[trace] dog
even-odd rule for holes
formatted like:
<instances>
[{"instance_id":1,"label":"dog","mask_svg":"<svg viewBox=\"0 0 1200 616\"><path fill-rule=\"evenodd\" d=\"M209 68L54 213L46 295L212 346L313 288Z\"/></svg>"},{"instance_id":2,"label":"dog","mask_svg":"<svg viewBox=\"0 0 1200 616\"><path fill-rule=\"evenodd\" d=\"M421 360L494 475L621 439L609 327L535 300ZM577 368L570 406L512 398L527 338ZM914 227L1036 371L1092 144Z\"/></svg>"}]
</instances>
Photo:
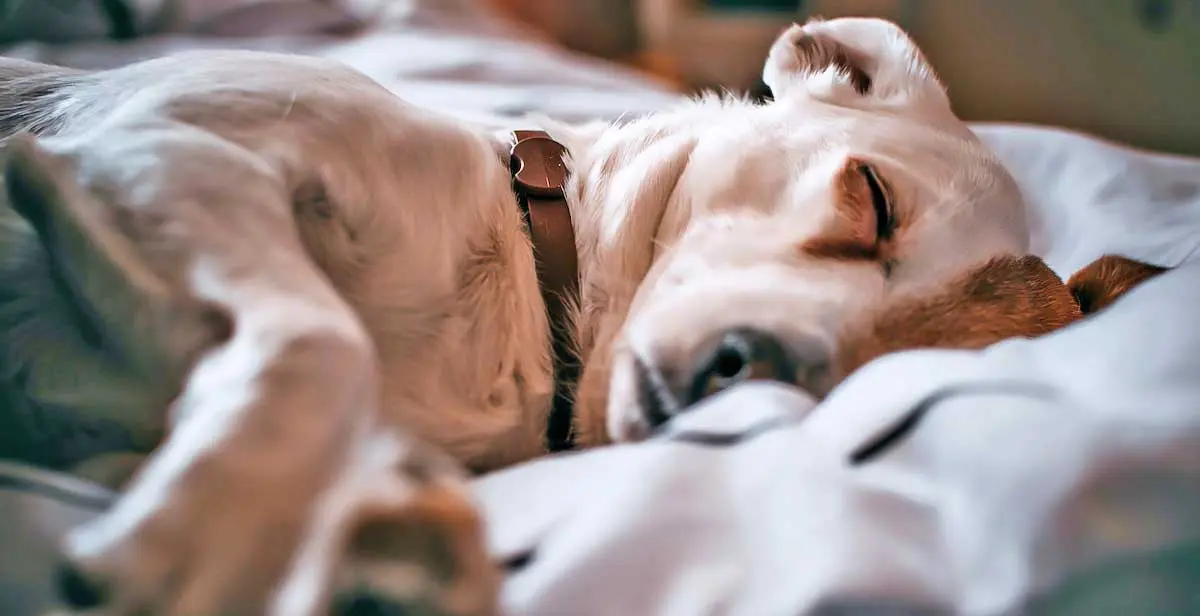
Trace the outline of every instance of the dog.
<instances>
[{"instance_id":1,"label":"dog","mask_svg":"<svg viewBox=\"0 0 1200 616\"><path fill-rule=\"evenodd\" d=\"M922 346L981 347L1004 338L1046 334L1083 316L1074 290L1087 290L1093 307L1158 270L1117 259L1067 285L1028 250L1022 194L1004 167L953 113L944 88L914 43L893 23L872 19L839 19L794 26L775 41L763 71L774 100L761 103L710 95L644 118L574 127L542 119L535 125L565 150L569 174L560 188L570 216L575 279L561 324L547 307L533 236L514 189L510 134L410 106L354 70L320 59L245 52L186 53L93 74L5 59L0 65L0 112L7 207L0 219L0 338L9 398L144 417L151 426L134 440L150 454L110 512L68 536L63 588L72 605L111 614L324 614L341 588L378 588L439 614L495 614L498 576L483 547L482 526L463 487L467 471L487 471L543 455L560 360L553 350L558 326L579 369L571 433L576 448L642 439L693 404L748 379L782 380L822 397L855 368L886 352Z\"/></svg>"}]
</instances>

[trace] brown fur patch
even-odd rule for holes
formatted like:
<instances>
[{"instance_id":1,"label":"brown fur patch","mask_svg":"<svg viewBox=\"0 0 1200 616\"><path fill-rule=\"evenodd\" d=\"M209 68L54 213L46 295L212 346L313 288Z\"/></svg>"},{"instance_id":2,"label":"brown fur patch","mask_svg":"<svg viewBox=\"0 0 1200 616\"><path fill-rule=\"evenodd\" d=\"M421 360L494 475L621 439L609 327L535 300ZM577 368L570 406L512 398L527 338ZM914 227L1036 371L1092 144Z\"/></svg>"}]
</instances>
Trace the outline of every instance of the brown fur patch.
<instances>
[{"instance_id":1,"label":"brown fur patch","mask_svg":"<svg viewBox=\"0 0 1200 616\"><path fill-rule=\"evenodd\" d=\"M1033 256L996 258L948 286L944 292L931 297L914 298L891 305L860 327L847 332L841 342L837 368L839 378L843 378L862 365L886 353L914 348L947 348L978 349L1011 337L1033 337L1053 332L1105 307L1140 283L1169 269L1107 254L1079 271L1065 284L1041 259Z\"/></svg>"},{"instance_id":2,"label":"brown fur patch","mask_svg":"<svg viewBox=\"0 0 1200 616\"><path fill-rule=\"evenodd\" d=\"M833 67L845 74L858 94L865 94L870 91L872 84L870 78L839 44L820 38L807 35L795 39L795 47L798 54L814 72L829 67Z\"/></svg>"},{"instance_id":3,"label":"brown fur patch","mask_svg":"<svg viewBox=\"0 0 1200 616\"><path fill-rule=\"evenodd\" d=\"M351 535L348 550L352 574L354 565L367 566L373 563L420 563L428 577L415 592L415 596L433 600L437 613L472 614L491 614L496 612L495 599L500 573L482 549L484 528L479 515L470 500L458 490L435 484L427 484L396 509L387 508L364 511ZM375 590L387 592L386 588L376 586ZM371 579L363 579L367 586L371 586Z\"/></svg>"},{"instance_id":4,"label":"brown fur patch","mask_svg":"<svg viewBox=\"0 0 1200 616\"><path fill-rule=\"evenodd\" d=\"M807 256L847 261L868 261L881 260L887 247L878 236L878 222L871 187L863 169L867 163L850 157L834 179L834 198L835 204L834 217L818 237L805 241L798 246L798 252Z\"/></svg>"},{"instance_id":5,"label":"brown fur patch","mask_svg":"<svg viewBox=\"0 0 1200 616\"><path fill-rule=\"evenodd\" d=\"M1075 297L1083 313L1090 314L1098 311L1108 306L1121 296L1142 282L1164 272L1168 269L1115 255L1105 255L1074 274L1067 282L1067 286Z\"/></svg>"},{"instance_id":6,"label":"brown fur patch","mask_svg":"<svg viewBox=\"0 0 1200 616\"><path fill-rule=\"evenodd\" d=\"M950 285L941 294L913 298L889 305L863 326L847 332L839 346L838 374L844 376L871 360L886 353L913 348L981 348L1010 337L1031 337L1045 334L1074 322L1082 316L1074 298L1058 276L1039 258L1032 256L1018 257L1013 256L993 259Z\"/></svg>"}]
</instances>

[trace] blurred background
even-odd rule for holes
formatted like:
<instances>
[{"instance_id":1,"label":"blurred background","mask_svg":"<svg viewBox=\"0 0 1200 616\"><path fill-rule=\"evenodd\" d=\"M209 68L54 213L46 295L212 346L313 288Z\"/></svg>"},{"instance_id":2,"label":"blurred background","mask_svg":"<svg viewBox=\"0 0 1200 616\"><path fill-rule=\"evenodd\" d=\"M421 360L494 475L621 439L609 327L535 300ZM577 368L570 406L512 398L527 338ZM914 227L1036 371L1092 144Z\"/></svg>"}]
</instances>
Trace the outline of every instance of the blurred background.
<instances>
[{"instance_id":1,"label":"blurred background","mask_svg":"<svg viewBox=\"0 0 1200 616\"><path fill-rule=\"evenodd\" d=\"M487 0L501 10L540 29L574 50L630 63L688 89L717 86L742 91L760 89L759 69L774 35L791 22L817 16L874 15L895 20L914 36L946 83L957 112L968 120L1029 122L1067 126L1147 148L1200 155L1200 0Z\"/></svg>"},{"instance_id":2,"label":"blurred background","mask_svg":"<svg viewBox=\"0 0 1200 616\"><path fill-rule=\"evenodd\" d=\"M967 120L1028 122L1064 126L1150 149L1200 156L1200 0L0 0L0 44L21 44L24 57L63 63L64 55L30 50L27 41L57 42L96 39L131 39L158 33L259 37L297 32L352 33L363 21L346 18L412 15L437 8L485 6L573 50L639 69L680 90L714 87L762 93L759 73L768 47L779 32L791 23L816 16L870 15L890 18L912 33L946 83L957 112ZM86 51L77 51L70 61L89 67ZM437 55L429 45L417 45L418 56ZM355 57L359 69L376 61ZM564 75L545 75L546 80L563 81Z\"/></svg>"}]
</instances>

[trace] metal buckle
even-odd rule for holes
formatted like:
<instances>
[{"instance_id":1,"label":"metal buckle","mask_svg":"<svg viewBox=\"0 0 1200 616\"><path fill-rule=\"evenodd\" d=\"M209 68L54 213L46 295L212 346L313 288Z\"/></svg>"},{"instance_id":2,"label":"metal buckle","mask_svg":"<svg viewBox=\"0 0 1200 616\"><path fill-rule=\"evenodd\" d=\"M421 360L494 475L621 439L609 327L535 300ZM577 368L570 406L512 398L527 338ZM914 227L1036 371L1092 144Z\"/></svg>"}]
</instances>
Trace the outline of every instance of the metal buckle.
<instances>
[{"instance_id":1,"label":"metal buckle","mask_svg":"<svg viewBox=\"0 0 1200 616\"><path fill-rule=\"evenodd\" d=\"M563 158L566 153L566 148L542 131L517 131L517 142L513 145L510 155L510 169L514 182L514 187L522 196L549 199L563 199L568 174Z\"/></svg>"}]
</instances>

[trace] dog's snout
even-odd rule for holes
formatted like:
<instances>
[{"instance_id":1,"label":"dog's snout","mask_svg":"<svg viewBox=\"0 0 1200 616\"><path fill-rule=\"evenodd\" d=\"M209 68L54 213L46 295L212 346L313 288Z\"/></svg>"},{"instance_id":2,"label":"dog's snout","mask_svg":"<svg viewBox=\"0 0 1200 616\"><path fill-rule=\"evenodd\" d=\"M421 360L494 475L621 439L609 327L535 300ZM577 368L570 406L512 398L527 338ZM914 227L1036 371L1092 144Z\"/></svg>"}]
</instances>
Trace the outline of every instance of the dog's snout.
<instances>
[{"instance_id":1,"label":"dog's snout","mask_svg":"<svg viewBox=\"0 0 1200 616\"><path fill-rule=\"evenodd\" d=\"M719 334L697 349L691 357L679 360L685 365L670 365L660 361L652 362L638 361L637 372L639 395L646 421L653 427L657 427L701 400L742 382L754 380L776 381L798 386L817 396L824 391L830 372L830 349L824 342L811 337L791 337L787 339L754 328L736 328Z\"/></svg>"},{"instance_id":2,"label":"dog's snout","mask_svg":"<svg viewBox=\"0 0 1200 616\"><path fill-rule=\"evenodd\" d=\"M756 329L741 328L722 333L700 351L691 373L690 385L684 404L689 405L741 382L752 380L769 380L811 388L815 376L828 370L829 354L824 345L817 341L806 339L788 342L777 336Z\"/></svg>"}]
</instances>

